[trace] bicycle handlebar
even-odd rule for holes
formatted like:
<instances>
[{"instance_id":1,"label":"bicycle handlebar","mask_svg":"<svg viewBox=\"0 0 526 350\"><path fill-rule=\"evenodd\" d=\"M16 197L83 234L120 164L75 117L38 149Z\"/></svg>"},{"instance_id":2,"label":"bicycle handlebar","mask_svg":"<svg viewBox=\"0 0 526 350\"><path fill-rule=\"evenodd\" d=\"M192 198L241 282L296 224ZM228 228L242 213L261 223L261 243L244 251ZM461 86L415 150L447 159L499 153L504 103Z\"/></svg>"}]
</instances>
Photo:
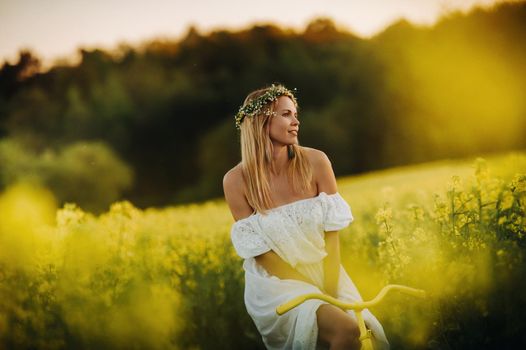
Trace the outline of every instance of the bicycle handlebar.
<instances>
[{"instance_id":1,"label":"bicycle handlebar","mask_svg":"<svg viewBox=\"0 0 526 350\"><path fill-rule=\"evenodd\" d=\"M276 311L279 316L289 311L309 299L319 299L327 302L345 310L349 309L356 310L362 310L366 308L374 306L382 301L383 298L391 291L396 290L406 294L421 298L425 298L427 293L423 290L413 288L401 285L396 285L392 284L383 287L382 289L372 300L368 301L349 303L343 302L335 298L328 295L317 293L310 293L299 296L277 307Z\"/></svg>"}]
</instances>

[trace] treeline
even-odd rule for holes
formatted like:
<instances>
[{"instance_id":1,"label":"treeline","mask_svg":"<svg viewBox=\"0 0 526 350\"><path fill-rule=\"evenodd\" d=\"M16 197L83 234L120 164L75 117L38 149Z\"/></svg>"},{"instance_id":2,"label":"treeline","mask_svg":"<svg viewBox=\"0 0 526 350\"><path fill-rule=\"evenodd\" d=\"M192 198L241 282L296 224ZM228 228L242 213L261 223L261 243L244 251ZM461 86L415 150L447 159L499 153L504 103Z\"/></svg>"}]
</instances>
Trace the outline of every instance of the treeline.
<instances>
[{"instance_id":1,"label":"treeline","mask_svg":"<svg viewBox=\"0 0 526 350\"><path fill-rule=\"evenodd\" d=\"M80 50L81 60L78 65L56 65L46 72L41 71L39 58L31 51L22 51L16 64L5 63L0 70L0 189L23 177L42 183L52 189L60 201L76 201L83 207L95 211L104 210L115 199L127 198L140 207L206 199L222 195L221 182L223 174L240 160L238 135L235 129L233 116L249 91L277 81L298 89L300 107L300 144L324 150L332 160L337 176L392 166L441 158L526 147L526 107L524 96L526 83L526 3L505 3L488 10L477 9L466 15L455 13L443 18L432 28L417 27L405 21L397 22L372 39L365 40L338 28L329 18L313 20L302 33L270 25L261 25L233 32L221 29L205 36L192 27L180 41L152 41L140 47L120 46L112 52Z\"/></svg>"}]
</instances>

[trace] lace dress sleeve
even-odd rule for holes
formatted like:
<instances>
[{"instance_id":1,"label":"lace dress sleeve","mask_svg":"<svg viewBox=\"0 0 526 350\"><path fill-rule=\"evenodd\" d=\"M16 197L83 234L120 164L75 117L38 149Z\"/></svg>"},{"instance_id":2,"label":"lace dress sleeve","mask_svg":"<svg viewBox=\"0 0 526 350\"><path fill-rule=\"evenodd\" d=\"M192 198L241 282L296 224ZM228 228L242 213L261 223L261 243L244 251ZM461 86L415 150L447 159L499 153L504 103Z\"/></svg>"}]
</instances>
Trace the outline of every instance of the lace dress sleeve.
<instances>
[{"instance_id":1,"label":"lace dress sleeve","mask_svg":"<svg viewBox=\"0 0 526 350\"><path fill-rule=\"evenodd\" d=\"M260 255L271 250L264 240L261 234L259 234L257 226L249 219L245 218L237 221L232 225L231 234L231 240L236 251L239 256L245 259Z\"/></svg>"},{"instance_id":2,"label":"lace dress sleeve","mask_svg":"<svg viewBox=\"0 0 526 350\"><path fill-rule=\"evenodd\" d=\"M335 231L340 230L348 226L354 219L349 205L338 192L329 195L322 192L323 198L322 197L323 213L324 216L323 221L323 226L325 231Z\"/></svg>"}]
</instances>

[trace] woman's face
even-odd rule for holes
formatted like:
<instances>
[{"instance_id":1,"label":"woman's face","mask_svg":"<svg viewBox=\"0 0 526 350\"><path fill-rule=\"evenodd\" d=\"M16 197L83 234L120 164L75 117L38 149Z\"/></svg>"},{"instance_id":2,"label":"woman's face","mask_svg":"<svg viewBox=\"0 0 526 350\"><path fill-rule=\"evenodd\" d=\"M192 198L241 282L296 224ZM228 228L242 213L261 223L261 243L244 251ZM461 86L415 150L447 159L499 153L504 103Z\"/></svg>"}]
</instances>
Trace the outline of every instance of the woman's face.
<instances>
[{"instance_id":1,"label":"woman's face","mask_svg":"<svg viewBox=\"0 0 526 350\"><path fill-rule=\"evenodd\" d=\"M288 145L298 143L299 122L296 108L293 101L288 96L282 96L277 99L276 105L274 110L275 114L270 118L269 129L270 139L276 144Z\"/></svg>"}]
</instances>

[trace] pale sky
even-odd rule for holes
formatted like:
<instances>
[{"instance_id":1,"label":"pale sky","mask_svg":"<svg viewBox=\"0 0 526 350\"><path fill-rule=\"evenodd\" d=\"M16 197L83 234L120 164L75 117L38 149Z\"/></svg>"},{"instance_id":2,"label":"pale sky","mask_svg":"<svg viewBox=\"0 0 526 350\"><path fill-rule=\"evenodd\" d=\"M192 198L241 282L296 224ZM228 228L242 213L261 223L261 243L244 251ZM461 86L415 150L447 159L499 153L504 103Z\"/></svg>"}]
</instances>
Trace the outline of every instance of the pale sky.
<instances>
[{"instance_id":1,"label":"pale sky","mask_svg":"<svg viewBox=\"0 0 526 350\"><path fill-rule=\"evenodd\" d=\"M0 65L7 59L13 64L18 55L18 49L29 48L47 63L59 58L74 57L78 47L112 49L122 42L133 45L158 37L178 40L186 31L189 25L194 25L203 34L215 29L223 28L235 30L251 24L272 22L287 28L303 30L309 21L319 16L329 16L340 26L362 37L371 37L396 20L403 17L415 24L432 25L441 14L454 10L467 11L476 5L486 6L502 0L290 0L188 0L184 1L178 0L0 0Z\"/></svg>"}]
</instances>

